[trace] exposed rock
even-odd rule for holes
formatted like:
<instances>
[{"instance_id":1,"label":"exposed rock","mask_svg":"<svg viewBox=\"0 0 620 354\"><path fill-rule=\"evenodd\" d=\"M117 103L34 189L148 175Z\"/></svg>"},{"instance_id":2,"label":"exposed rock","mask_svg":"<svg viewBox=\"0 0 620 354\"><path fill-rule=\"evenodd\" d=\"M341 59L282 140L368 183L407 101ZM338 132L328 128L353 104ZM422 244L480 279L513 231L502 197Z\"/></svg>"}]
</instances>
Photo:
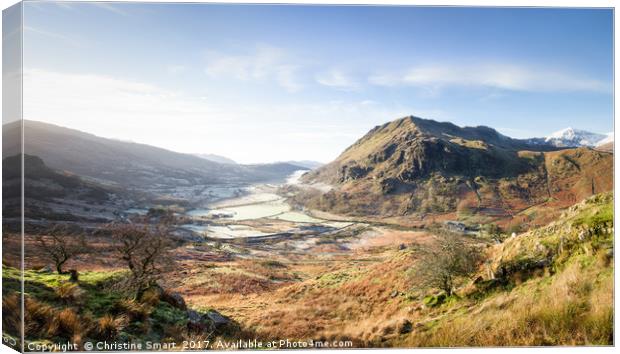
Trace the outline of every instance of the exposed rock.
<instances>
[{"instance_id":1,"label":"exposed rock","mask_svg":"<svg viewBox=\"0 0 620 354\"><path fill-rule=\"evenodd\" d=\"M182 310L187 310L187 306L183 297L177 292L164 292L164 293L161 300L168 303L174 307L178 308Z\"/></svg>"},{"instance_id":2,"label":"exposed rock","mask_svg":"<svg viewBox=\"0 0 620 354\"><path fill-rule=\"evenodd\" d=\"M214 324L206 315L202 315L194 310L188 310L187 313L188 317L188 321L187 326L190 331L201 332L210 331L214 329Z\"/></svg>"},{"instance_id":3,"label":"exposed rock","mask_svg":"<svg viewBox=\"0 0 620 354\"><path fill-rule=\"evenodd\" d=\"M371 169L370 167L363 167L356 165L350 166L346 165L341 168L341 179L340 177L341 182L345 182L351 180L356 180L365 177Z\"/></svg>"},{"instance_id":4,"label":"exposed rock","mask_svg":"<svg viewBox=\"0 0 620 354\"><path fill-rule=\"evenodd\" d=\"M381 180L379 184L380 184L381 192L384 194L389 194L395 191L400 184L402 182L400 182L395 178L388 178Z\"/></svg>"},{"instance_id":5,"label":"exposed rock","mask_svg":"<svg viewBox=\"0 0 620 354\"><path fill-rule=\"evenodd\" d=\"M403 319L399 321L398 324L397 328L399 333L402 334L410 333L412 331L413 327L412 323L408 320L407 319Z\"/></svg>"},{"instance_id":6,"label":"exposed rock","mask_svg":"<svg viewBox=\"0 0 620 354\"><path fill-rule=\"evenodd\" d=\"M232 321L227 317L214 310L210 310L205 316L213 323L214 327L217 331L221 331L225 329L227 327L232 324Z\"/></svg>"}]
</instances>

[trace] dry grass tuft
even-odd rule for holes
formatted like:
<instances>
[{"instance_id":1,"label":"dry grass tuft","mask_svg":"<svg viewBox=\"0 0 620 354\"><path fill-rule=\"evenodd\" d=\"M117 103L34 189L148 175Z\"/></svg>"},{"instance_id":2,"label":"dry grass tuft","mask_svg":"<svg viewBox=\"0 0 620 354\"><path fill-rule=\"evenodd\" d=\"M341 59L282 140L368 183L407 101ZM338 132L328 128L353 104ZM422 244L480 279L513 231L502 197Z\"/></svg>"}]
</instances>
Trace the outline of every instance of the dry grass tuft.
<instances>
[{"instance_id":1,"label":"dry grass tuft","mask_svg":"<svg viewBox=\"0 0 620 354\"><path fill-rule=\"evenodd\" d=\"M162 294L159 290L154 288L150 288L144 292L141 298L140 297L140 302L149 306L154 307L158 305L161 299Z\"/></svg>"},{"instance_id":2,"label":"dry grass tuft","mask_svg":"<svg viewBox=\"0 0 620 354\"><path fill-rule=\"evenodd\" d=\"M66 308L62 310L54 313L49 321L47 332L49 337L61 337L76 343L81 343L84 334L89 330L90 324L81 319L73 309L69 308Z\"/></svg>"},{"instance_id":3,"label":"dry grass tuft","mask_svg":"<svg viewBox=\"0 0 620 354\"><path fill-rule=\"evenodd\" d=\"M111 315L106 314L97 321L93 334L97 339L102 340L111 340L115 339L118 334L128 325L129 321L128 316L122 315L115 317Z\"/></svg>"},{"instance_id":4,"label":"dry grass tuft","mask_svg":"<svg viewBox=\"0 0 620 354\"><path fill-rule=\"evenodd\" d=\"M55 293L59 300L66 304L70 304L74 305L83 303L83 297L85 292L76 284L66 282L62 284L54 289Z\"/></svg>"},{"instance_id":5,"label":"dry grass tuft","mask_svg":"<svg viewBox=\"0 0 620 354\"><path fill-rule=\"evenodd\" d=\"M2 313L3 311L2 321L3 329L5 332L15 336L19 336L21 329L21 297L17 294L12 294L7 296L3 296L2 301Z\"/></svg>"},{"instance_id":6,"label":"dry grass tuft","mask_svg":"<svg viewBox=\"0 0 620 354\"><path fill-rule=\"evenodd\" d=\"M113 306L111 312L115 314L121 314L127 316L130 322L138 321L142 322L148 318L152 310L151 306L145 303L140 303L134 300L130 299L123 299L116 302Z\"/></svg>"}]
</instances>

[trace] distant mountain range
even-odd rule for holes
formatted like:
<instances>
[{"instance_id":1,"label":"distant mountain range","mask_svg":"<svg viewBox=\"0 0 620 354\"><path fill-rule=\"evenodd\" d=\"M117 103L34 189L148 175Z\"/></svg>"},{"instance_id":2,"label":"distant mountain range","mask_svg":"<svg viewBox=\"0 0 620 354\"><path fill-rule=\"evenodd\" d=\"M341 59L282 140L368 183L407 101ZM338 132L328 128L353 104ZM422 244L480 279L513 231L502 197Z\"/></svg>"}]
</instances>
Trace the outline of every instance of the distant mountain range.
<instances>
[{"instance_id":1,"label":"distant mountain range","mask_svg":"<svg viewBox=\"0 0 620 354\"><path fill-rule=\"evenodd\" d=\"M459 127L449 122L440 122L409 116L375 127L347 149L334 161L304 175L301 179L309 184L324 183L334 186L330 192L301 195L298 199L299 203L315 209L360 215L399 216L415 213L473 213L480 212L509 216L523 209L552 200L558 205L570 205L593 194L611 190L613 183L613 154L584 147L564 148L553 145L553 139L565 138L573 142L584 143L585 135L579 138L568 133L552 137L547 144L527 139L514 139L507 137L488 127Z\"/></svg>"},{"instance_id":2,"label":"distant mountain range","mask_svg":"<svg viewBox=\"0 0 620 354\"><path fill-rule=\"evenodd\" d=\"M309 160L300 160L298 161L294 160L292 161L287 161L283 162L286 163L304 167L311 170L318 168L324 165L323 163L315 161Z\"/></svg>"},{"instance_id":3,"label":"distant mountain range","mask_svg":"<svg viewBox=\"0 0 620 354\"><path fill-rule=\"evenodd\" d=\"M295 171L307 168L286 163L277 163L261 165L245 165L214 162L194 155L179 153L152 146L104 138L76 130L41 122L25 120L24 125L26 140L24 144L25 153L40 158L46 165L55 170L67 171L79 176L88 178L104 185L116 185L141 189L154 186L190 186L204 184L233 183L247 183L277 181L283 180ZM3 159L19 153L19 121L3 125Z\"/></svg>"},{"instance_id":4,"label":"distant mountain range","mask_svg":"<svg viewBox=\"0 0 620 354\"><path fill-rule=\"evenodd\" d=\"M525 139L530 143L536 145L551 145L557 147L582 147L586 146L591 147L603 145L610 142L613 142L614 138L613 132L606 134L593 133L588 131L576 129L570 127L565 129L557 131L546 137L542 138L537 138Z\"/></svg>"},{"instance_id":5,"label":"distant mountain range","mask_svg":"<svg viewBox=\"0 0 620 354\"><path fill-rule=\"evenodd\" d=\"M220 155L212 154L196 153L195 156L214 162L225 164L236 164L238 163L229 158Z\"/></svg>"},{"instance_id":6,"label":"distant mountain range","mask_svg":"<svg viewBox=\"0 0 620 354\"><path fill-rule=\"evenodd\" d=\"M324 164L316 161L308 160L301 160L297 161L292 159L291 161L287 161L279 162L277 163L281 163L288 164L298 166L311 170L319 167ZM220 155L212 154L207 154L199 153L194 155L213 162L229 164L238 164L234 160Z\"/></svg>"}]
</instances>

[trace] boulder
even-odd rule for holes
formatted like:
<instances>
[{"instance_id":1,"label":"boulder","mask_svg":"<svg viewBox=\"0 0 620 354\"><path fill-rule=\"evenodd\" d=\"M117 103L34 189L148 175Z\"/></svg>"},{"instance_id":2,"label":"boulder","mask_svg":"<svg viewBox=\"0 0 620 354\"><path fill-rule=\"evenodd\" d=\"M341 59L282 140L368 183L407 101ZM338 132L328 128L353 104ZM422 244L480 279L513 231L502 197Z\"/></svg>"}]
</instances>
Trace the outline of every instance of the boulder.
<instances>
[{"instance_id":1,"label":"boulder","mask_svg":"<svg viewBox=\"0 0 620 354\"><path fill-rule=\"evenodd\" d=\"M183 310L187 310L187 306L183 297L177 292L165 292L163 295L161 300L168 303L174 307Z\"/></svg>"},{"instance_id":2,"label":"boulder","mask_svg":"<svg viewBox=\"0 0 620 354\"><path fill-rule=\"evenodd\" d=\"M209 319L213 324L216 330L219 330L224 328L233 322L227 317L214 310L210 310L206 313L205 317Z\"/></svg>"},{"instance_id":3,"label":"boulder","mask_svg":"<svg viewBox=\"0 0 620 354\"><path fill-rule=\"evenodd\" d=\"M187 310L188 321L187 326L189 331L201 333L207 331L212 331L215 325L207 318L203 315L194 310Z\"/></svg>"}]
</instances>

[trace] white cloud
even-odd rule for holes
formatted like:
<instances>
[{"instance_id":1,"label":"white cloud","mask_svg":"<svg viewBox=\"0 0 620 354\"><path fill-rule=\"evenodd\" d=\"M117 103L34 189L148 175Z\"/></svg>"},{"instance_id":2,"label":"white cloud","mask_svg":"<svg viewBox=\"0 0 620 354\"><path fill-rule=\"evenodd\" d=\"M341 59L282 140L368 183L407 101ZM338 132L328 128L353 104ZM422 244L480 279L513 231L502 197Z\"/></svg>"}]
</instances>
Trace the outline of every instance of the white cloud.
<instances>
[{"instance_id":1,"label":"white cloud","mask_svg":"<svg viewBox=\"0 0 620 354\"><path fill-rule=\"evenodd\" d=\"M252 52L240 54L225 54L217 52L208 53L207 57L207 66L204 72L211 77L224 78L230 78L243 81L256 80L272 80L283 88L291 92L295 92L304 88L297 75L300 66L293 62L292 58L283 50L279 48L267 45L257 45Z\"/></svg>"},{"instance_id":2,"label":"white cloud","mask_svg":"<svg viewBox=\"0 0 620 354\"><path fill-rule=\"evenodd\" d=\"M359 83L352 78L352 77L337 69L332 69L332 70L318 74L315 77L317 82L322 85L335 88L346 90L354 90L359 88Z\"/></svg>"},{"instance_id":3,"label":"white cloud","mask_svg":"<svg viewBox=\"0 0 620 354\"><path fill-rule=\"evenodd\" d=\"M24 119L40 120L97 134L101 136L140 141L158 145L157 141L165 142L166 133L174 122L185 124L200 124L208 116L213 113L213 109L202 100L186 97L150 84L100 75L60 73L36 69L28 69L24 71L23 95Z\"/></svg>"},{"instance_id":4,"label":"white cloud","mask_svg":"<svg viewBox=\"0 0 620 354\"><path fill-rule=\"evenodd\" d=\"M433 64L416 66L402 72L381 73L370 76L368 81L372 84L382 86L407 86L418 87L436 90L446 87L484 87L518 91L545 92L568 92L572 91L611 92L611 83L549 68L531 67L513 64L504 64L492 63L490 64L463 65L445 64Z\"/></svg>"}]
</instances>

